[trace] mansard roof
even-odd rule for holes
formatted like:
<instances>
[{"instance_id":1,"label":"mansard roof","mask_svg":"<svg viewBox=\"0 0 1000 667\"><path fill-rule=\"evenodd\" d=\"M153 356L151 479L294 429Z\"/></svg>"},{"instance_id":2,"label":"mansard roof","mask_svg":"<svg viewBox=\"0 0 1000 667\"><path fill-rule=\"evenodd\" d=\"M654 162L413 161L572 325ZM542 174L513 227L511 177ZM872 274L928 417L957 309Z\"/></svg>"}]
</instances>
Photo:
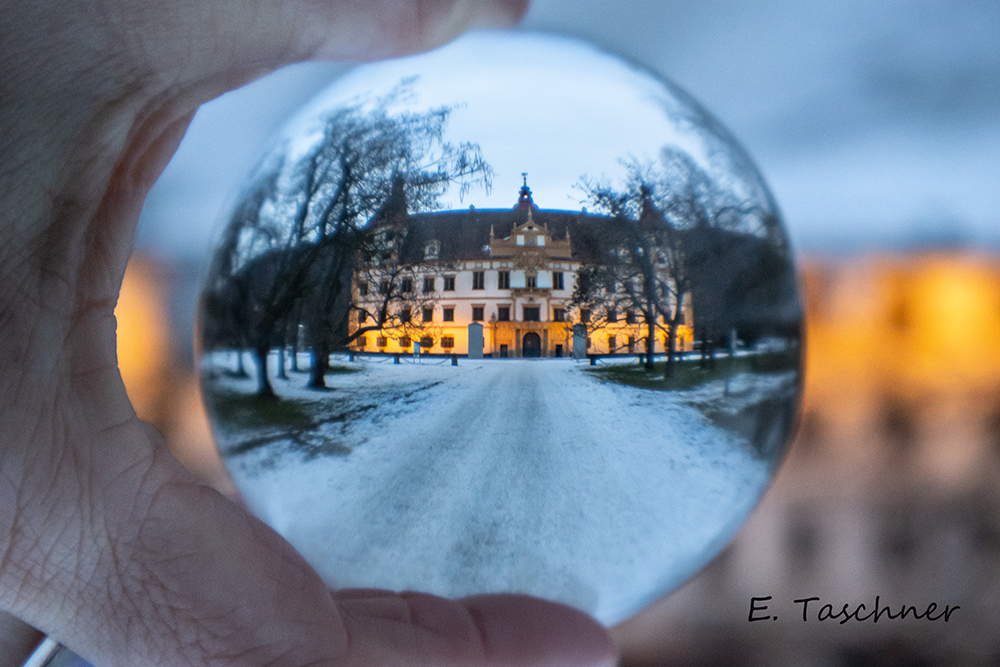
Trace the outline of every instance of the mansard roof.
<instances>
[{"instance_id":1,"label":"mansard roof","mask_svg":"<svg viewBox=\"0 0 1000 667\"><path fill-rule=\"evenodd\" d=\"M485 260L490 258L489 248L491 231L496 239L504 239L510 236L515 227L527 222L527 208L503 209L478 209L471 207L464 210L410 214L402 256L402 261L415 263L423 260L424 247L433 240L441 242L438 258L442 262ZM605 228L612 222L610 218L581 212L536 209L532 211L533 223L546 230L554 242L565 238L568 230L571 240L571 256L550 258L555 260L598 261L599 246L596 242Z\"/></svg>"},{"instance_id":2,"label":"mansard roof","mask_svg":"<svg viewBox=\"0 0 1000 667\"><path fill-rule=\"evenodd\" d=\"M599 261L601 244L598 239L607 238L613 220L605 216L588 214L582 211L548 210L540 209L534 202L524 173L524 182L519 191L517 203L510 209L478 209L471 205L468 209L416 213L408 213L401 187L392 189L394 193L398 190L400 194L380 210L376 218L404 215L406 220L401 259L404 263L418 263L425 259L425 250L431 242L436 241L440 244L434 259L441 262L474 261L490 259L491 238L501 240L509 238L516 228L524 226L529 221L547 233L553 243L546 248L549 260L577 261L582 263ZM563 251L568 233L571 239L571 253Z\"/></svg>"}]
</instances>

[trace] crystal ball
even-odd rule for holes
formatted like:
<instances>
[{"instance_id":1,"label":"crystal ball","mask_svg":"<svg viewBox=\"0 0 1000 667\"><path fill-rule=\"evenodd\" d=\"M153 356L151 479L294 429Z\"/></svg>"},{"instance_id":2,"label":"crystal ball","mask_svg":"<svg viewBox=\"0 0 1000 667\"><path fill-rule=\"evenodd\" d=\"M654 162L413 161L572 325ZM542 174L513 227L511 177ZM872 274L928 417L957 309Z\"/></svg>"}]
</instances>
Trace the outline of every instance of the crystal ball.
<instances>
[{"instance_id":1,"label":"crystal ball","mask_svg":"<svg viewBox=\"0 0 1000 667\"><path fill-rule=\"evenodd\" d=\"M201 295L199 368L205 402L220 453L248 506L295 546L331 586L423 591L451 597L494 592L526 593L576 606L608 624L622 620L682 583L722 549L758 501L780 462L795 424L800 393L802 316L792 252L776 203L750 158L715 118L676 86L584 43L529 33L481 33L426 54L356 68L294 118L257 167L220 232Z\"/></svg>"}]
</instances>

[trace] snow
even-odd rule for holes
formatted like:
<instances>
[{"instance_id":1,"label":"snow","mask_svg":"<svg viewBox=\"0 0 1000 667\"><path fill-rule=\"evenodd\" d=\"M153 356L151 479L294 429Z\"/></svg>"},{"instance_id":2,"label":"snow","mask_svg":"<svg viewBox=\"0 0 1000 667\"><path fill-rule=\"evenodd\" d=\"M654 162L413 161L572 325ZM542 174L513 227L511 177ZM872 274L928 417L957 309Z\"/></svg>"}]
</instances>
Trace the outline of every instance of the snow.
<instances>
[{"instance_id":1,"label":"snow","mask_svg":"<svg viewBox=\"0 0 1000 667\"><path fill-rule=\"evenodd\" d=\"M290 373L290 380L274 380L278 395L317 402L330 413L353 415L345 420L321 425L311 437L340 444L319 456L286 437L227 457L227 463L250 508L298 548L332 587L367 587L426 591L450 597L502 591L527 593L577 606L609 624L622 620L682 582L721 549L749 513L766 486L774 463L758 456L747 441L710 423L697 404L724 401L726 382L707 383L689 391L651 391L600 380L582 363L567 359L461 359L458 367L434 358L393 364L390 358L362 358L348 365L361 371L326 376L332 390L322 394L304 388L306 374ZM730 381L742 403L768 394L772 385L749 376ZM206 388L252 393L256 381L214 377ZM216 435L224 452L254 433L230 432L216 422ZM217 352L202 367L232 366L233 358Z\"/></svg>"}]
</instances>

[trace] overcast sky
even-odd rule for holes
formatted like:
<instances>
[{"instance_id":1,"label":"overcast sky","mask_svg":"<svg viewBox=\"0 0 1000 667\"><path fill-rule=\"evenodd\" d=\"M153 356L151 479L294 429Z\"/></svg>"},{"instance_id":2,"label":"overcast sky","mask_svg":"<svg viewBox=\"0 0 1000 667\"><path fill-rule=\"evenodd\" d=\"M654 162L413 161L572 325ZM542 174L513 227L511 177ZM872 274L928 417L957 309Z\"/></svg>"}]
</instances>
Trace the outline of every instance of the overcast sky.
<instances>
[{"instance_id":1,"label":"overcast sky","mask_svg":"<svg viewBox=\"0 0 1000 667\"><path fill-rule=\"evenodd\" d=\"M793 0L678 2L671 0L535 0L523 27L585 38L675 81L721 119L753 156L781 205L795 245L807 250L902 246L929 242L1000 247L1000 19L1000 3L975 0L956 2L847 0L835 3L805 3ZM294 66L208 104L198 113L181 148L150 195L140 223L139 246L167 255L195 257L203 253L226 209L273 134L295 110L346 71L341 65L325 63ZM498 180L497 189L512 187L509 200L516 201L516 188Z\"/></svg>"},{"instance_id":2,"label":"overcast sky","mask_svg":"<svg viewBox=\"0 0 1000 667\"><path fill-rule=\"evenodd\" d=\"M442 139L454 146L474 141L493 172L491 189L477 185L464 194L456 183L443 193L438 204L441 208L511 208L526 177L540 208L578 210L587 203L583 189L585 182L608 183L623 189L628 178L625 162L656 165L664 148L682 149L710 173L724 179L723 189L737 184L740 196L753 198L759 180L751 173L749 183L727 169L739 147L700 122L704 112L648 71L583 41L539 32L506 32L473 33L433 52L352 69L306 107L285 128L277 150L291 156L284 164L295 164L321 141L331 112L363 102L369 109L395 92L395 99L386 109L389 114L424 113L440 108L450 109Z\"/></svg>"}]
</instances>

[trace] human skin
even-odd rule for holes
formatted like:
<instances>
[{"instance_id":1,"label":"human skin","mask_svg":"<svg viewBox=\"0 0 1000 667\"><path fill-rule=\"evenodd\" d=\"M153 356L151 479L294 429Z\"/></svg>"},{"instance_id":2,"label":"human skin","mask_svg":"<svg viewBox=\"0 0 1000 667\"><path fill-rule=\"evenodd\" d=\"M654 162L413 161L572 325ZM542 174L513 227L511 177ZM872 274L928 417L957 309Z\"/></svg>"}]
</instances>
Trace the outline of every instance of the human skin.
<instances>
[{"instance_id":1,"label":"human skin","mask_svg":"<svg viewBox=\"0 0 1000 667\"><path fill-rule=\"evenodd\" d=\"M422 665L613 665L615 652L604 628L577 610L523 596L497 595L451 601L426 595L367 591L330 592L316 574L281 537L214 491L198 484L168 452L160 436L135 416L117 369L114 309L144 197L174 151L199 104L285 64L312 58L368 60L430 48L474 25L506 25L521 17L524 0L251 0L0 0L0 307L0 610L0 665L20 665L43 630L99 667Z\"/></svg>"}]
</instances>

